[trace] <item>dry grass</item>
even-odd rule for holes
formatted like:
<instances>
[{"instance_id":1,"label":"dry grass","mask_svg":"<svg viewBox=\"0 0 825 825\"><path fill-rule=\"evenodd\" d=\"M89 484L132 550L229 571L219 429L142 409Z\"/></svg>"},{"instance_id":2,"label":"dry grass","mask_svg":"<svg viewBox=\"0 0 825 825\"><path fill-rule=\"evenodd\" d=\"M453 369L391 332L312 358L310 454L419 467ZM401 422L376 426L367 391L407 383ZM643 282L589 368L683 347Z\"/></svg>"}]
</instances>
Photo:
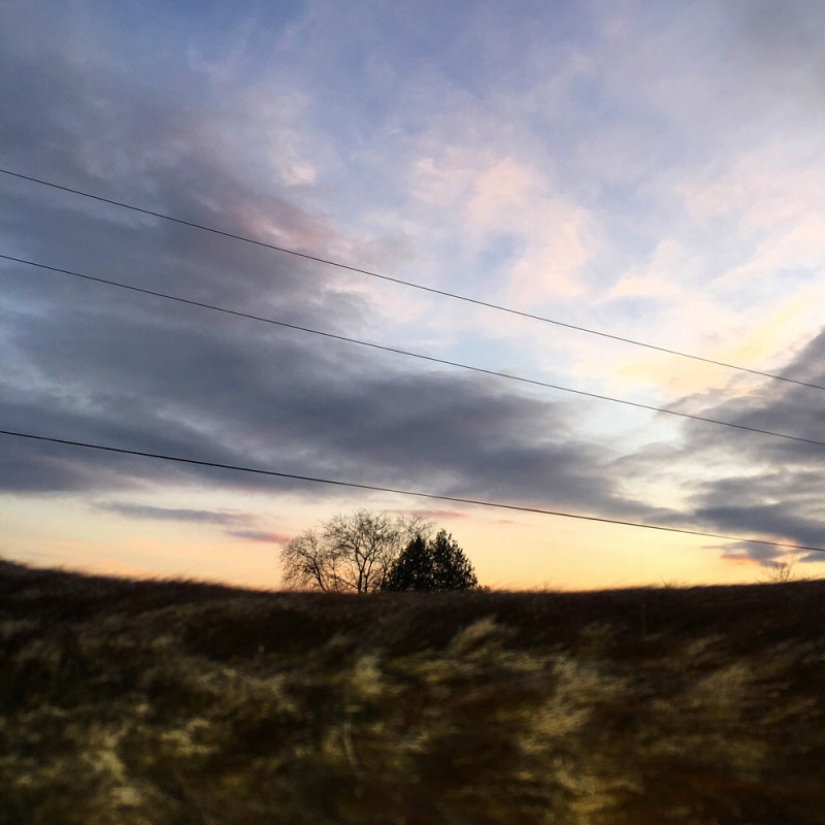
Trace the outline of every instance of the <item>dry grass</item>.
<instances>
[{"instance_id":1,"label":"dry grass","mask_svg":"<svg viewBox=\"0 0 825 825\"><path fill-rule=\"evenodd\" d=\"M0 822L4 825L196 825L255 825L262 823L390 825L530 823L613 825L825 823L825 785L820 774L825 752L825 583L812 582L713 588L634 590L582 594L538 593L387 594L367 597L255 593L183 582L125 582L1 564L0 569Z\"/></svg>"}]
</instances>

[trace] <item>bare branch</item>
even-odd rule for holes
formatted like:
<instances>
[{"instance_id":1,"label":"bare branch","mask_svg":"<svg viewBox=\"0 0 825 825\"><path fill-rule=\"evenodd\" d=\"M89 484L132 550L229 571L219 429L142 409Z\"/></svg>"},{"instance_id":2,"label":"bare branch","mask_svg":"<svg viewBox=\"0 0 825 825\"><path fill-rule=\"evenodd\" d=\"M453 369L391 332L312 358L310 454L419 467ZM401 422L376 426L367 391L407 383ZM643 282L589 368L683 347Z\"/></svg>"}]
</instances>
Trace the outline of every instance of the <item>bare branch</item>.
<instances>
[{"instance_id":1,"label":"bare branch","mask_svg":"<svg viewBox=\"0 0 825 825\"><path fill-rule=\"evenodd\" d=\"M326 591L335 590L335 563L327 546L314 531L309 530L282 546L280 557L283 568L285 582L298 588L309 587Z\"/></svg>"},{"instance_id":2,"label":"bare branch","mask_svg":"<svg viewBox=\"0 0 825 825\"><path fill-rule=\"evenodd\" d=\"M428 536L432 529L432 523L418 516L393 518L384 513L376 514L362 508L351 515L337 515L322 525L318 531L308 531L284 545L281 551L281 560L284 570L284 581L295 587L317 589L325 591L364 593L380 590L384 583L388 570L406 545L418 535Z\"/></svg>"}]
</instances>

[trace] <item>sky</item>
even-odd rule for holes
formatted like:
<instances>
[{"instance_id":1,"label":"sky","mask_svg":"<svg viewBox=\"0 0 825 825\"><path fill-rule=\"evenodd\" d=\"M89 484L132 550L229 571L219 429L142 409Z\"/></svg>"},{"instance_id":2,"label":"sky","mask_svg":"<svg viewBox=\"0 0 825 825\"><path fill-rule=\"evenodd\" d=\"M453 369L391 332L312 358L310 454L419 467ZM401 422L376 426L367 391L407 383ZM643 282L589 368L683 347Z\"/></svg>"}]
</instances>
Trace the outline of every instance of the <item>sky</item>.
<instances>
[{"instance_id":1,"label":"sky","mask_svg":"<svg viewBox=\"0 0 825 825\"><path fill-rule=\"evenodd\" d=\"M772 563L796 560L801 576L823 575L825 552L791 552L791 545L825 548L825 445L825 385L825 5L818 0L620 0L413 2L307 0L212 2L6 0L0 9L0 169L226 232L223 236L0 172L0 430L352 483L732 536L725 540L245 473L0 435L0 557L37 565L141 577L186 577L263 588L280 587L279 546L330 517L363 508L395 515L423 515L453 534L489 587L567 589L756 581ZM569 392L376 349L57 273L43 265L575 391ZM803 382L795 383L693 360L372 277L357 269L540 317ZM730 427L600 399L592 395L728 422ZM352 267L344 268L272 250L267 244Z\"/></svg>"}]
</instances>

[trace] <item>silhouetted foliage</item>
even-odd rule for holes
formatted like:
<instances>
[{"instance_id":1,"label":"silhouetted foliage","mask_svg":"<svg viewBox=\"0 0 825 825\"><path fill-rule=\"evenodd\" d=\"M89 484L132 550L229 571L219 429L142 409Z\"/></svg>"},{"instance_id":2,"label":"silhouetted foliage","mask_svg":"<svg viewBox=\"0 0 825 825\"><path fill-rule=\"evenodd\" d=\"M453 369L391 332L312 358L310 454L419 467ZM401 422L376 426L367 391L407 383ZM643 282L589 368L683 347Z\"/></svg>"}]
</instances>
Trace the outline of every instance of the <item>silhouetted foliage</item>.
<instances>
[{"instance_id":1,"label":"silhouetted foliage","mask_svg":"<svg viewBox=\"0 0 825 825\"><path fill-rule=\"evenodd\" d=\"M420 536L415 537L395 561L391 567L385 580L383 589L390 591L412 590L417 591L429 591L433 590L431 553L424 538Z\"/></svg>"},{"instance_id":2,"label":"silhouetted foliage","mask_svg":"<svg viewBox=\"0 0 825 825\"><path fill-rule=\"evenodd\" d=\"M478 588L478 581L471 563L452 536L441 530L434 539L427 540L420 536L416 536L392 564L385 578L383 589L389 591L408 591L431 592L472 590Z\"/></svg>"}]
</instances>

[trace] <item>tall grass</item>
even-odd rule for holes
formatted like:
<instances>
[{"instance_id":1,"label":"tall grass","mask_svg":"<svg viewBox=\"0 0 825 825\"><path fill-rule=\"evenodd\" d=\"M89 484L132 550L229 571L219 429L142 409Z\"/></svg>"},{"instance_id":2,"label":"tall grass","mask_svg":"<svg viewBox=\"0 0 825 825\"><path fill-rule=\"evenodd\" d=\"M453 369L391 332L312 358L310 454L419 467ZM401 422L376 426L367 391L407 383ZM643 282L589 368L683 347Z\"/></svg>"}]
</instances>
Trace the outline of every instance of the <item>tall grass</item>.
<instances>
[{"instance_id":1,"label":"tall grass","mask_svg":"<svg viewBox=\"0 0 825 825\"><path fill-rule=\"evenodd\" d=\"M0 818L2 825L308 824L545 823L648 825L711 823L825 823L825 785L820 777L825 748L825 583L805 582L741 587L612 591L597 593L482 593L351 596L258 593L183 582L126 582L4 565L0 565Z\"/></svg>"}]
</instances>

